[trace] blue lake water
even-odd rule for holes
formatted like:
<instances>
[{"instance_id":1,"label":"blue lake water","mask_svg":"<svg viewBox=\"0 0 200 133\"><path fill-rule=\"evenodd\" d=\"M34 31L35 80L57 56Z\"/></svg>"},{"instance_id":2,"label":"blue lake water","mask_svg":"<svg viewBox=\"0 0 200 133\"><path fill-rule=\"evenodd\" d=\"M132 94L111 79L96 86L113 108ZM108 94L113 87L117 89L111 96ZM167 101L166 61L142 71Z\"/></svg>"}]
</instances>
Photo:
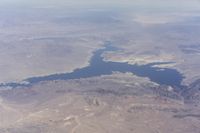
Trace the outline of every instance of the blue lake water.
<instances>
[{"instance_id":1,"label":"blue lake water","mask_svg":"<svg viewBox=\"0 0 200 133\"><path fill-rule=\"evenodd\" d=\"M169 62L157 62L144 65L139 65L135 64L133 65L126 63L115 62L109 61L107 62L103 60L102 54L107 51L115 51L119 50L111 45L111 44L107 43L104 48L98 50L93 53L93 56L90 61L90 65L86 67L79 69L77 69L70 73L65 73L49 75L48 76L36 77L29 78L24 80L30 83L29 85L37 83L43 81L57 80L61 80L76 79L85 78L103 75L109 75L113 73L115 71L124 73L126 72L130 72L140 77L147 77L152 81L159 84L164 85L175 86L180 88L182 87L181 83L183 78L184 78L181 73L174 69L168 68L163 68L155 67L155 65L166 64L171 63ZM9 84L4 84L0 85L1 86L12 86L10 87L24 86L23 84L13 83L7 83Z\"/></svg>"}]
</instances>

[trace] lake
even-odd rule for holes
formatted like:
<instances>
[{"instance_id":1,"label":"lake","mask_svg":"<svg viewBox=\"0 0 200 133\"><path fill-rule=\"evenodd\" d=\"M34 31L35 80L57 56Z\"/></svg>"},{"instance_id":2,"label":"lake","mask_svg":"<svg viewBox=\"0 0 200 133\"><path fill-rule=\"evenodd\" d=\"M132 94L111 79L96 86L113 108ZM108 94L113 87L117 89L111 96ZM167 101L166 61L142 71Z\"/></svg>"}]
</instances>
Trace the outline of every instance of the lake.
<instances>
[{"instance_id":1,"label":"lake","mask_svg":"<svg viewBox=\"0 0 200 133\"><path fill-rule=\"evenodd\" d=\"M117 72L121 72L123 73L130 72L137 76L142 77L147 77L153 82L157 83L161 85L166 85L173 86L181 88L182 87L181 83L183 79L184 78L182 74L175 69L167 68L160 68L154 65L168 64L173 62L156 62L144 65L140 65L134 64L134 65L126 63L107 61L107 62L103 60L102 54L107 51L117 51L118 49L114 47L109 43L106 43L104 47L104 48L98 50L94 52L92 57L90 61L90 65L86 67L80 69L76 69L72 72L70 73L66 73L56 74L39 77L33 77L23 80L30 83L28 84L13 83L1 84L0 86L12 86L10 87L24 86L31 85L42 81L59 80L78 79L82 78L86 78L104 75L109 75L116 71Z\"/></svg>"}]
</instances>

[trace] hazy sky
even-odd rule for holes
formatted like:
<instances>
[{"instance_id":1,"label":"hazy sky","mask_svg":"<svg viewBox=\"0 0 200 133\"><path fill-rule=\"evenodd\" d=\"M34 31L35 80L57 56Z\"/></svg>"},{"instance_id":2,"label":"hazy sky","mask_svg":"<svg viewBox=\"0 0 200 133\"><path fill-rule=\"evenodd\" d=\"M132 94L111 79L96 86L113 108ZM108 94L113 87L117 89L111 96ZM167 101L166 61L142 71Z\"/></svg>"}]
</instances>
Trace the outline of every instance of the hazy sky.
<instances>
[{"instance_id":1,"label":"hazy sky","mask_svg":"<svg viewBox=\"0 0 200 133\"><path fill-rule=\"evenodd\" d=\"M200 1L198 0L1 0L0 3L0 5L21 6L27 5L34 6L53 6L57 7L62 6L122 6L122 7L139 5L145 7L149 7L174 8L178 8L178 9L182 8L186 10L191 10L200 9Z\"/></svg>"}]
</instances>

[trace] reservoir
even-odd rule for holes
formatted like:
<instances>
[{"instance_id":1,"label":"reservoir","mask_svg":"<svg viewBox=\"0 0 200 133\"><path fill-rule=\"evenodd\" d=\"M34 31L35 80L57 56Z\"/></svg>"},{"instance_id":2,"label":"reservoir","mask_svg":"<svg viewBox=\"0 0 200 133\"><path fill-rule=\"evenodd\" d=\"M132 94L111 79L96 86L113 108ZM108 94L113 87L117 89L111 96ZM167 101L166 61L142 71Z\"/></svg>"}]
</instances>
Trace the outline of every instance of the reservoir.
<instances>
[{"instance_id":1,"label":"reservoir","mask_svg":"<svg viewBox=\"0 0 200 133\"><path fill-rule=\"evenodd\" d=\"M70 73L66 73L56 74L39 77L34 77L23 80L30 83L30 85L33 84L43 81L58 80L78 79L104 75L109 75L113 73L115 71L124 73L129 72L140 77L147 77L153 82L157 83L161 85L167 85L171 86L182 87L181 83L183 78L184 78L181 73L174 69L168 68L160 68L154 65L167 64L169 64L169 62L157 62L143 65L139 65L135 64L134 65L126 63L108 61L108 62L103 60L102 54L107 51L117 51L118 49L114 47L109 43L108 43L104 46L105 47L94 52L92 57L90 61L90 65L86 67L80 69L76 69L72 72ZM21 86L25 86L25 85L17 83L6 83L8 84L4 84L0 85L1 86L9 86L14 87Z\"/></svg>"}]
</instances>

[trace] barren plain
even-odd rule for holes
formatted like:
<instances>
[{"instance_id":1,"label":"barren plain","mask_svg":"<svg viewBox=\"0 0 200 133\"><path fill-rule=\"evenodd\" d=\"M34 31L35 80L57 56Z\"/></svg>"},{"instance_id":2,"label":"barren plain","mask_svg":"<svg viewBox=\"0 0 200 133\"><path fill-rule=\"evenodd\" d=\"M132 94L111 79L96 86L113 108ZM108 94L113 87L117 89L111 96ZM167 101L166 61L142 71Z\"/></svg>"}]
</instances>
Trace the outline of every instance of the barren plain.
<instances>
[{"instance_id":1,"label":"barren plain","mask_svg":"<svg viewBox=\"0 0 200 133\"><path fill-rule=\"evenodd\" d=\"M146 0L124 1L118 0L114 2L105 0L83 1L44 0L39 2L38 0L28 2L23 0L9 0L0 2L0 100L0 133L170 133L200 133L200 24L200 4L198 0L170 0L166 1L160 0ZM156 82L159 78L174 82L174 84L161 84L167 82ZM121 66L127 65L127 70L117 68L117 62ZM150 72L142 71L141 67L147 67L148 65ZM112 46L111 50L104 50L107 46L107 42ZM164 73L166 69L176 75L173 77L168 73ZM101 51L95 59L97 51ZM135 66L134 72L130 66ZM174 80L176 76L179 80ZM161 74L157 77L154 75Z\"/></svg>"}]
</instances>

